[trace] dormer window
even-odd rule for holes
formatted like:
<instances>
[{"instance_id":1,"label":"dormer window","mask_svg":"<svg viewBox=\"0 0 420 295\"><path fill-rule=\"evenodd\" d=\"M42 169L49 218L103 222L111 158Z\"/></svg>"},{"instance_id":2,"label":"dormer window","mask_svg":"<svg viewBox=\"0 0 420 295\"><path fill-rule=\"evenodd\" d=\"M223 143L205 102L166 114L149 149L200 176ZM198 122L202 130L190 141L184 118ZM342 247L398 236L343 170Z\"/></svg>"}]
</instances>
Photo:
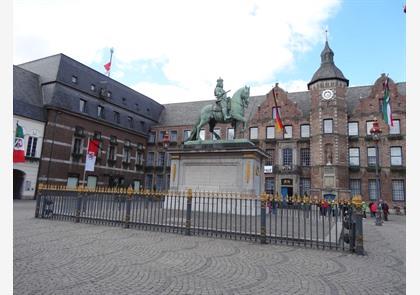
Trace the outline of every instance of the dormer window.
<instances>
[{"instance_id":1,"label":"dormer window","mask_svg":"<svg viewBox=\"0 0 420 295\"><path fill-rule=\"evenodd\" d=\"M112 92L110 91L107 92L107 97L110 98L112 97Z\"/></svg>"},{"instance_id":2,"label":"dormer window","mask_svg":"<svg viewBox=\"0 0 420 295\"><path fill-rule=\"evenodd\" d=\"M96 91L96 87L95 84L91 84L90 88L92 92L93 91Z\"/></svg>"},{"instance_id":3,"label":"dormer window","mask_svg":"<svg viewBox=\"0 0 420 295\"><path fill-rule=\"evenodd\" d=\"M97 110L97 116L100 118L104 118L104 107L100 105L98 105Z\"/></svg>"},{"instance_id":4,"label":"dormer window","mask_svg":"<svg viewBox=\"0 0 420 295\"><path fill-rule=\"evenodd\" d=\"M73 74L72 79L72 83L77 84L78 80L77 76L74 76Z\"/></svg>"},{"instance_id":5,"label":"dormer window","mask_svg":"<svg viewBox=\"0 0 420 295\"><path fill-rule=\"evenodd\" d=\"M119 124L120 122L120 113L115 111L114 112L114 121Z\"/></svg>"},{"instance_id":6,"label":"dormer window","mask_svg":"<svg viewBox=\"0 0 420 295\"><path fill-rule=\"evenodd\" d=\"M126 104L126 98L124 96L122 99L122 102L125 106Z\"/></svg>"}]
</instances>

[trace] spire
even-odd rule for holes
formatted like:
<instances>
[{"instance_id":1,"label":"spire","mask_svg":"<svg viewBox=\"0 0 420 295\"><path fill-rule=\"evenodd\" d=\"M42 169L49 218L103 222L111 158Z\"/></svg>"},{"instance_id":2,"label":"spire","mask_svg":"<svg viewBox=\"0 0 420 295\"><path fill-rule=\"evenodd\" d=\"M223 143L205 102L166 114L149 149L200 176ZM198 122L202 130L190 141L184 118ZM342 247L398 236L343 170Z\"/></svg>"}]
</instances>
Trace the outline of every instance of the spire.
<instances>
[{"instance_id":1,"label":"spire","mask_svg":"<svg viewBox=\"0 0 420 295\"><path fill-rule=\"evenodd\" d=\"M331 63L334 64L334 58L333 60L334 54L334 53L330 47L329 48L328 40L326 40L324 49L323 50L321 53L321 64L327 63Z\"/></svg>"},{"instance_id":2,"label":"spire","mask_svg":"<svg viewBox=\"0 0 420 295\"><path fill-rule=\"evenodd\" d=\"M318 70L316 71L311 80L308 84L308 89L313 84L321 80L334 80L332 79L340 80L346 82L347 86L349 85L349 80L345 78L343 74L339 68L334 64L334 53L329 46L327 35L327 29L326 32L326 39L324 48L321 54L321 64Z\"/></svg>"}]
</instances>

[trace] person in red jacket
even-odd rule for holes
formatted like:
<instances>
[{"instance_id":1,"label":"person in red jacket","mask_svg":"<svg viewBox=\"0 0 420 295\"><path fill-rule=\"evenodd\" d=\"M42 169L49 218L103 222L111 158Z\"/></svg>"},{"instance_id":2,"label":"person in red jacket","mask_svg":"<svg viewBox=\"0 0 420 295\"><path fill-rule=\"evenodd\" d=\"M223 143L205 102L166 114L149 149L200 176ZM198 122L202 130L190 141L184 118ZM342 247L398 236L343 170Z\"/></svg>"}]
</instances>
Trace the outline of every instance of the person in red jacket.
<instances>
[{"instance_id":1,"label":"person in red jacket","mask_svg":"<svg viewBox=\"0 0 420 295\"><path fill-rule=\"evenodd\" d=\"M375 201L371 206L371 212L375 218L377 210L377 205Z\"/></svg>"}]
</instances>

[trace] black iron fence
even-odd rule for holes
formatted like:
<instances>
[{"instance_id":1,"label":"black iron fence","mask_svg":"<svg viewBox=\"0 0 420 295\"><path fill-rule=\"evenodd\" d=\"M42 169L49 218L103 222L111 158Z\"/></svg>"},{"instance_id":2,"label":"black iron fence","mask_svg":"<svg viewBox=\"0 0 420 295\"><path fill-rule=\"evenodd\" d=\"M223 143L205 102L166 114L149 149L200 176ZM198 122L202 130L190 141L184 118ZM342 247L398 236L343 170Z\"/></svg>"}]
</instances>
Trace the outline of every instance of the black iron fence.
<instances>
[{"instance_id":1,"label":"black iron fence","mask_svg":"<svg viewBox=\"0 0 420 295\"><path fill-rule=\"evenodd\" d=\"M41 185L38 192L35 217L119 226L126 228L135 228L192 235L202 235L242 240L251 240L263 243L273 243L317 248L355 251L361 255L363 251L363 240L361 224L361 214L355 214L359 200L352 203L348 200L339 200L335 202L328 202L308 197L297 197L284 201L279 196L266 195L256 196L233 193L188 192L167 192L135 191L128 189L102 189L90 190L83 188L73 190L55 186L46 187Z\"/></svg>"}]
</instances>

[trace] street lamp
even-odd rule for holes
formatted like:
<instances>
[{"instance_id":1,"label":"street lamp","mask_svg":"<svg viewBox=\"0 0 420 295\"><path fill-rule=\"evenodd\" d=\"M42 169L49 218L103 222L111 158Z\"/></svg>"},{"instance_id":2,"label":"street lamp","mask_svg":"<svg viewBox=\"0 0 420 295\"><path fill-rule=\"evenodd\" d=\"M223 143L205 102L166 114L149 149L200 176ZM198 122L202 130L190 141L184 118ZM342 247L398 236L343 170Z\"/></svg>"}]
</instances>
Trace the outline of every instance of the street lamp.
<instances>
[{"instance_id":1,"label":"street lamp","mask_svg":"<svg viewBox=\"0 0 420 295\"><path fill-rule=\"evenodd\" d=\"M166 131L163 138L163 146L165 150L164 154L163 169L163 190L166 191L167 182L166 179L167 178L166 175L167 151L170 142L170 138L168 132Z\"/></svg>"},{"instance_id":2,"label":"street lamp","mask_svg":"<svg viewBox=\"0 0 420 295\"><path fill-rule=\"evenodd\" d=\"M370 133L372 134L375 145L376 162L375 169L376 184L377 200L377 204L376 223L374 223L378 226L382 226L382 218L381 213L382 209L380 205L379 178L378 165L379 167L379 155L378 151L379 135L383 131L379 128L379 124L376 118L374 118L374 120L372 128L370 129Z\"/></svg>"}]
</instances>

